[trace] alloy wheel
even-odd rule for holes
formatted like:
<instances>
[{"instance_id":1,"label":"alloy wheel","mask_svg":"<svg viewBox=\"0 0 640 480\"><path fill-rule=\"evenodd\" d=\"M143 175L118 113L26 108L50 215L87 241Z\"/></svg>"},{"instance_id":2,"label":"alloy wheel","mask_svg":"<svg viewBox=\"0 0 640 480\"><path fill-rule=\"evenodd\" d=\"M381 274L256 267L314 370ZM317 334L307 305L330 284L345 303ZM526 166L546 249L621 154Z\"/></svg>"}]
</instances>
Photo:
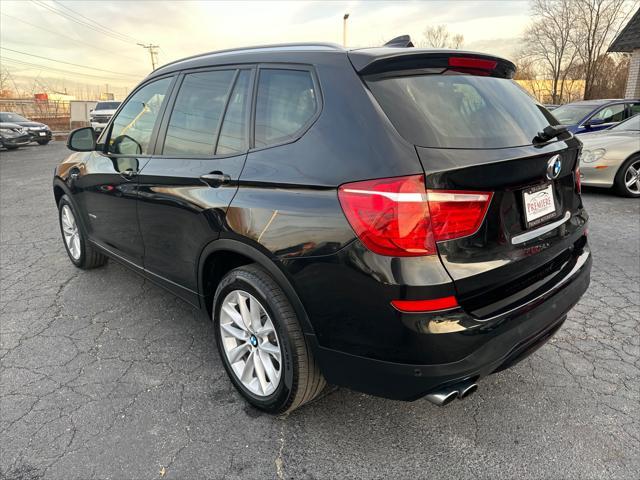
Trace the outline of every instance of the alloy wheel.
<instances>
[{"instance_id":1,"label":"alloy wheel","mask_svg":"<svg viewBox=\"0 0 640 480\"><path fill-rule=\"evenodd\" d=\"M77 223L73 212L69 206L65 204L62 208L60 216L65 244L71 256L75 261L79 260L81 254L80 235Z\"/></svg>"},{"instance_id":2,"label":"alloy wheel","mask_svg":"<svg viewBox=\"0 0 640 480\"><path fill-rule=\"evenodd\" d=\"M223 348L227 359L235 376L245 388L255 395L262 397L270 396L277 388L281 379L282 365L282 356L280 344L277 333L271 320L265 309L254 296L243 290L235 290L226 295L221 305L220 316L220 331Z\"/></svg>"},{"instance_id":3,"label":"alloy wheel","mask_svg":"<svg viewBox=\"0 0 640 480\"><path fill-rule=\"evenodd\" d=\"M625 173L624 181L626 189L631 193L635 195L640 195L640 158L630 164Z\"/></svg>"}]
</instances>

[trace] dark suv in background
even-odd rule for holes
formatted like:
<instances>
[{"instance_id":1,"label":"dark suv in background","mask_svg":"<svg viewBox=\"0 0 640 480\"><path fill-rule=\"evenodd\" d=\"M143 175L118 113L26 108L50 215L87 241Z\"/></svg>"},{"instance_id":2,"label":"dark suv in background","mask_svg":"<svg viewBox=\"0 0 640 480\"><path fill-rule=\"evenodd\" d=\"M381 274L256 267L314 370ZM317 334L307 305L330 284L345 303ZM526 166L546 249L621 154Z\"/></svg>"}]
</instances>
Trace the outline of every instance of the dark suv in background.
<instances>
[{"instance_id":1,"label":"dark suv in background","mask_svg":"<svg viewBox=\"0 0 640 480\"><path fill-rule=\"evenodd\" d=\"M71 261L80 268L98 267L113 258L212 315L221 359L234 385L251 404L273 413L290 411L315 398L327 382L394 399L412 400L424 396L440 406L475 391L478 379L515 364L552 336L588 287L591 261L586 235L587 215L581 202L578 165L581 144L511 80L515 69L511 62L485 54L393 47L347 50L331 44L297 44L215 52L185 59L158 68L125 100L98 139L91 127L74 131L67 144L75 152L57 167L53 183L64 243Z\"/></svg>"},{"instance_id":2,"label":"dark suv in background","mask_svg":"<svg viewBox=\"0 0 640 480\"><path fill-rule=\"evenodd\" d=\"M16 113L10 112L0 112L0 123L8 123L17 125L23 129L28 134L30 142L36 142L41 145L46 145L52 140L52 132L48 125L30 120Z\"/></svg>"}]
</instances>

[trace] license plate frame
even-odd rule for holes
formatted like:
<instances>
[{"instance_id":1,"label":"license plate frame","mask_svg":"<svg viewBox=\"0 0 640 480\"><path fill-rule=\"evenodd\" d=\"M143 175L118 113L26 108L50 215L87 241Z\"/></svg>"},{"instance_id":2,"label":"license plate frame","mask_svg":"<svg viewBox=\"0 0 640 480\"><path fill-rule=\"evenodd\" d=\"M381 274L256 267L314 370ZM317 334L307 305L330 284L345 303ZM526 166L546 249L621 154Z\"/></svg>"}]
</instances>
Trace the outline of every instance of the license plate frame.
<instances>
[{"instance_id":1,"label":"license plate frame","mask_svg":"<svg viewBox=\"0 0 640 480\"><path fill-rule=\"evenodd\" d=\"M553 184L549 182L526 189L522 191L522 197L525 225L527 229L538 226L557 216L557 208Z\"/></svg>"}]
</instances>

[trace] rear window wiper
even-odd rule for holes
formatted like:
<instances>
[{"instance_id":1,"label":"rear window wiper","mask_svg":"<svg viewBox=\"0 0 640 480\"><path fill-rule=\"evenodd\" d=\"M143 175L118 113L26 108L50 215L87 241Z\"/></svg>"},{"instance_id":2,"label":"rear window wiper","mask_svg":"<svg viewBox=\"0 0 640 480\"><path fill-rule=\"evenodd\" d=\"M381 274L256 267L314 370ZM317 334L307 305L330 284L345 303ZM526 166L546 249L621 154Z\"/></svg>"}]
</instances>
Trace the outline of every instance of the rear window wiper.
<instances>
[{"instance_id":1,"label":"rear window wiper","mask_svg":"<svg viewBox=\"0 0 640 480\"><path fill-rule=\"evenodd\" d=\"M542 143L547 142L559 136L568 131L566 125L549 125L536 135L532 141L534 143Z\"/></svg>"}]
</instances>

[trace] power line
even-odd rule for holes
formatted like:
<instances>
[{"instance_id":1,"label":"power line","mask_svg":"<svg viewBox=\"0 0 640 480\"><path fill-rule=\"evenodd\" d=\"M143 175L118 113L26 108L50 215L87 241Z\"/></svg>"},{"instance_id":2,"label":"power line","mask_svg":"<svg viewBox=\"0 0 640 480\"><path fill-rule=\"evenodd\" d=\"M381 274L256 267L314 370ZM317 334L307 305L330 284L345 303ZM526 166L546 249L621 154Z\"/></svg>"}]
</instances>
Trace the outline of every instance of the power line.
<instances>
[{"instance_id":1,"label":"power line","mask_svg":"<svg viewBox=\"0 0 640 480\"><path fill-rule=\"evenodd\" d=\"M38 6L58 15L63 17L76 23L84 26L94 31L110 37L121 41L125 43L136 43L136 42L123 38L117 34L111 33L103 29L99 29L95 26L72 16L62 11L51 6L36 0L31 0L31 2Z\"/></svg>"},{"instance_id":2,"label":"power line","mask_svg":"<svg viewBox=\"0 0 640 480\"><path fill-rule=\"evenodd\" d=\"M29 56L46 60L78 67L92 70L104 72L112 74L138 78L140 77L137 75L115 72L94 67L90 67L83 65L59 60L48 57L37 55L19 51L12 49L0 46L0 49L9 51L11 52Z\"/></svg>"},{"instance_id":3,"label":"power line","mask_svg":"<svg viewBox=\"0 0 640 480\"><path fill-rule=\"evenodd\" d=\"M11 58L5 57L3 55L2 60L4 62L10 62L22 66L27 66L31 67L35 69L41 69L60 72L74 75L102 79L108 79L117 81L122 82L127 82L128 80L122 78L105 76L103 75L93 75L91 74L73 71L42 65Z\"/></svg>"},{"instance_id":4,"label":"power line","mask_svg":"<svg viewBox=\"0 0 640 480\"><path fill-rule=\"evenodd\" d=\"M107 31L124 38L129 40L130 42L134 42L138 43L138 40L128 35L123 34L105 26L100 24L94 20L90 18L85 16L78 12L65 5L61 2L57 0L53 0L56 4L75 15L85 20L94 25L98 28Z\"/></svg>"},{"instance_id":5,"label":"power line","mask_svg":"<svg viewBox=\"0 0 640 480\"><path fill-rule=\"evenodd\" d=\"M113 55L117 55L119 59L120 58L125 58L137 62L141 59L137 59L117 53L112 50L110 50L98 47L90 43L84 42L64 34L47 29L43 27L26 21L20 18L7 14L4 12L0 12L0 15L13 19L49 33L52 34L57 35L70 40L82 46L98 50L109 53Z\"/></svg>"}]
</instances>

